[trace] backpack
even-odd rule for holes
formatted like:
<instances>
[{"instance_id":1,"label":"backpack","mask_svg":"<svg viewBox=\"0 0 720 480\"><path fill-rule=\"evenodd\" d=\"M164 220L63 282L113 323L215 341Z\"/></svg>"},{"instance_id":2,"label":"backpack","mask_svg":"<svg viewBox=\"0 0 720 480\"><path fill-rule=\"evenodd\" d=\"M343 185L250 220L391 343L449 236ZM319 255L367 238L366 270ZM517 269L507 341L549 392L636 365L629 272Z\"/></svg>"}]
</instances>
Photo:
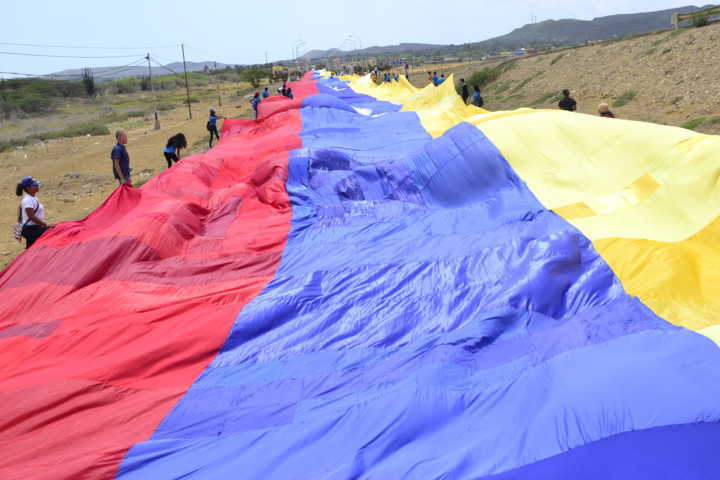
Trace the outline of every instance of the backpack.
<instances>
[{"instance_id":1,"label":"backpack","mask_svg":"<svg viewBox=\"0 0 720 480\"><path fill-rule=\"evenodd\" d=\"M19 221L14 225L13 232L14 237L18 242L22 242L22 230L30 220L29 218L24 224ZM40 205L36 199L37 205L35 208L34 213L37 213ZM19 205L19 214L18 216L20 220L22 217L22 211Z\"/></svg>"}]
</instances>

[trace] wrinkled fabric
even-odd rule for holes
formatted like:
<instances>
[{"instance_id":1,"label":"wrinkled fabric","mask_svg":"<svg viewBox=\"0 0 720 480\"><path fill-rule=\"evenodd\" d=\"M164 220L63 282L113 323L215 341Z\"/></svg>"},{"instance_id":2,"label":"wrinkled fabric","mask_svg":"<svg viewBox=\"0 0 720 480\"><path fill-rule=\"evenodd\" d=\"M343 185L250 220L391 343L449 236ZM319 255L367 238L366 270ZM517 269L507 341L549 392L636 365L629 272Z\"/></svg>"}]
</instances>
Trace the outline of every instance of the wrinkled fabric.
<instances>
[{"instance_id":1,"label":"wrinkled fabric","mask_svg":"<svg viewBox=\"0 0 720 480\"><path fill-rule=\"evenodd\" d=\"M1 402L9 428L2 428L2 478L104 478L401 479L712 478L720 469L713 445L720 436L720 351L710 339L666 321L629 293L587 236L538 198L485 129L463 120L443 129L425 127L426 115L407 108L410 102L385 101L340 80L315 73L291 84L296 99L271 98L259 104L259 121L225 120L221 143L205 155L188 158L139 189L121 188L85 221L64 224L13 263L0 277ZM47 276L41 282L29 268L34 261L45 261ZM636 191L654 187L646 181Z\"/></svg>"}]
</instances>

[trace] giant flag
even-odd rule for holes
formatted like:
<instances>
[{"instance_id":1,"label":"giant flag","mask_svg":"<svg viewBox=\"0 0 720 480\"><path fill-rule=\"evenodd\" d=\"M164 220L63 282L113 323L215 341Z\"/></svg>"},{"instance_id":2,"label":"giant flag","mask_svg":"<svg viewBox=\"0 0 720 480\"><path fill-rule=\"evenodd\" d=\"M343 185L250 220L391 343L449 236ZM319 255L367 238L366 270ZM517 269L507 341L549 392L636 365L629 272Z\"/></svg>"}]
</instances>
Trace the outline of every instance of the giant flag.
<instances>
[{"instance_id":1,"label":"giant flag","mask_svg":"<svg viewBox=\"0 0 720 480\"><path fill-rule=\"evenodd\" d=\"M5 479L497 479L704 479L720 477L720 351L712 339L719 337L720 139L676 128L555 111L491 112L462 104L450 81L418 90L404 80L376 86L368 77L337 78L317 71L292 84L295 100L272 96L260 104L258 121L225 120L219 144L205 154L186 158L137 189L121 186L87 219L59 224L0 273L0 478Z\"/></svg>"}]
</instances>

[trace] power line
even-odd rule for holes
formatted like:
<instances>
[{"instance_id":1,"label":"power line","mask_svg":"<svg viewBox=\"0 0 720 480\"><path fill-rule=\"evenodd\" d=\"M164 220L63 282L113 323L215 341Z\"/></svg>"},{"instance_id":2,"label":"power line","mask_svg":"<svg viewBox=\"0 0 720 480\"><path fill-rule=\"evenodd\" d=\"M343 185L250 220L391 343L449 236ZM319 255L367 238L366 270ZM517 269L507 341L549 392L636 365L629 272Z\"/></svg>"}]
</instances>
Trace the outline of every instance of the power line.
<instances>
[{"instance_id":1,"label":"power line","mask_svg":"<svg viewBox=\"0 0 720 480\"><path fill-rule=\"evenodd\" d=\"M179 60L172 60L158 55L153 53L152 56L155 58L167 63L168 64L177 63L181 63L181 61Z\"/></svg>"},{"instance_id":2,"label":"power line","mask_svg":"<svg viewBox=\"0 0 720 480\"><path fill-rule=\"evenodd\" d=\"M150 60L157 66L174 74L179 74L179 72L177 72L165 66L164 66L152 58Z\"/></svg>"},{"instance_id":3,"label":"power line","mask_svg":"<svg viewBox=\"0 0 720 480\"><path fill-rule=\"evenodd\" d=\"M108 70L97 73L93 72L95 77L104 77L120 73L140 64L146 59L141 58L126 65L118 67L107 67L113 70ZM29 77L48 77L52 78L65 77L78 77L81 73L75 74L33 74L18 72L8 72L2 71L0 74L17 75Z\"/></svg>"},{"instance_id":4,"label":"power line","mask_svg":"<svg viewBox=\"0 0 720 480\"><path fill-rule=\"evenodd\" d=\"M109 76L126 71L140 64L146 59L141 58L137 60L119 68L115 70L107 71L103 71L96 74L93 72L94 77L104 77Z\"/></svg>"},{"instance_id":5,"label":"power line","mask_svg":"<svg viewBox=\"0 0 720 480\"><path fill-rule=\"evenodd\" d=\"M60 45L38 44L18 43L4 42L0 42L0 45L17 46L44 48L56 48L79 49L104 50L142 50L151 49L172 48L176 48L180 45L147 46L128 47L110 46L95 47L89 46L76 46Z\"/></svg>"},{"instance_id":6,"label":"power line","mask_svg":"<svg viewBox=\"0 0 720 480\"><path fill-rule=\"evenodd\" d=\"M60 55L40 54L36 54L24 52L14 52L0 51L0 54L22 56L44 57L61 58L91 59L97 59L120 58L133 58L139 55L129 55L107 56L76 56Z\"/></svg>"}]
</instances>

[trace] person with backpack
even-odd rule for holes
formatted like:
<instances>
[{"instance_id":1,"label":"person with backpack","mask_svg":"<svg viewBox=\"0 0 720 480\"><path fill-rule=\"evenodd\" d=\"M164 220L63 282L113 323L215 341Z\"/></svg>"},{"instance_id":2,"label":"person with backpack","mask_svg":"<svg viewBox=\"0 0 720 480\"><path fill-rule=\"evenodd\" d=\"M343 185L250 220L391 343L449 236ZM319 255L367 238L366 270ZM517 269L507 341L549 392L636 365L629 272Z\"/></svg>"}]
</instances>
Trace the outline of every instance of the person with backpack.
<instances>
[{"instance_id":1,"label":"person with backpack","mask_svg":"<svg viewBox=\"0 0 720 480\"><path fill-rule=\"evenodd\" d=\"M484 103L479 86L475 85L473 88L472 100L472 104L476 106L477 107L483 107Z\"/></svg>"},{"instance_id":2,"label":"person with backpack","mask_svg":"<svg viewBox=\"0 0 720 480\"><path fill-rule=\"evenodd\" d=\"M163 152L165 158L167 162L169 169L172 165L174 160L175 163L179 162L180 150L187 148L187 141L183 133L178 133L167 140L166 146Z\"/></svg>"},{"instance_id":3,"label":"person with backpack","mask_svg":"<svg viewBox=\"0 0 720 480\"><path fill-rule=\"evenodd\" d=\"M218 116L213 108L210 108L209 113L208 121L206 126L208 131L210 132L209 144L209 148L212 148L213 136L215 136L219 142L219 135L216 123L218 119L223 119L226 117L219 115Z\"/></svg>"},{"instance_id":4,"label":"person with backpack","mask_svg":"<svg viewBox=\"0 0 720 480\"><path fill-rule=\"evenodd\" d=\"M39 182L34 179L30 176L26 176L16 185L16 196L22 197L18 212L18 222L15 228L15 237L19 242L22 238L26 238L26 248L31 247L37 239L41 237L50 227L45 220L45 211L44 207L38 200L37 195L40 186Z\"/></svg>"}]
</instances>

